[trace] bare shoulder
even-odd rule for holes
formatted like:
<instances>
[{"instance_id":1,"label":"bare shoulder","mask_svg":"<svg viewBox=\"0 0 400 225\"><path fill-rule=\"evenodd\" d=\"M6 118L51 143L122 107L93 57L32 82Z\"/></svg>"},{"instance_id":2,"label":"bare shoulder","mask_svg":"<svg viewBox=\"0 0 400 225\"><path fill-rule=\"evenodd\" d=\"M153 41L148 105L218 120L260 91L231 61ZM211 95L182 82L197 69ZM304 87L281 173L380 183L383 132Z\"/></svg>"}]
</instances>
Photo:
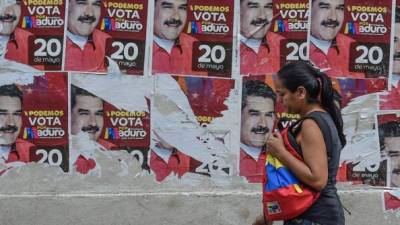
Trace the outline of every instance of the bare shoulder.
<instances>
[{"instance_id":1,"label":"bare shoulder","mask_svg":"<svg viewBox=\"0 0 400 225\"><path fill-rule=\"evenodd\" d=\"M323 138L322 133L319 126L318 126L317 122L312 119L306 119L302 122L301 133L300 131L303 140L311 140L317 138Z\"/></svg>"},{"instance_id":2,"label":"bare shoulder","mask_svg":"<svg viewBox=\"0 0 400 225\"><path fill-rule=\"evenodd\" d=\"M310 129L314 128L319 129L319 127L317 123L314 119L308 118L306 118L302 123L302 128L312 128Z\"/></svg>"}]
</instances>

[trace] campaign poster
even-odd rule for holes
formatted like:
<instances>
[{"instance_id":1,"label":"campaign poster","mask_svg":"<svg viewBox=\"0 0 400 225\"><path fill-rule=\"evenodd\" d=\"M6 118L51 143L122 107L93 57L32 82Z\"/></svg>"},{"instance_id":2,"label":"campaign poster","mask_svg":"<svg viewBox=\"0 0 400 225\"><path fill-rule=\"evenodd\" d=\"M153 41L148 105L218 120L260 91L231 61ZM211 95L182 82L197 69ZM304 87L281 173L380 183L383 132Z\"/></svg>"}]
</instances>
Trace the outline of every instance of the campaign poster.
<instances>
[{"instance_id":1,"label":"campaign poster","mask_svg":"<svg viewBox=\"0 0 400 225\"><path fill-rule=\"evenodd\" d=\"M359 0L311 0L311 22L309 39L310 43L309 48L309 54L310 60L317 67L326 72L329 76L336 77L363 78L389 78L390 53L391 34L392 8L392 1L382 0L371 1Z\"/></svg>"},{"instance_id":2,"label":"campaign poster","mask_svg":"<svg viewBox=\"0 0 400 225\"><path fill-rule=\"evenodd\" d=\"M149 149L150 141L150 113L145 111L129 111L117 108L110 103L104 102L104 127L103 134L101 134L101 138L110 143L109 150L125 150L131 153L140 163L143 169L148 169L147 164L147 153Z\"/></svg>"},{"instance_id":3,"label":"campaign poster","mask_svg":"<svg viewBox=\"0 0 400 225\"><path fill-rule=\"evenodd\" d=\"M276 73L282 66L291 61L303 60L307 60L307 33L309 14L308 7L309 5L308 0L245 0L240 2L240 74L245 75L258 75Z\"/></svg>"},{"instance_id":4,"label":"campaign poster","mask_svg":"<svg viewBox=\"0 0 400 225\"><path fill-rule=\"evenodd\" d=\"M154 29L152 57L152 74L165 73L170 74L223 77L231 77L232 65L233 43L234 0L228 0L214 1L210 0L155 0L154 13Z\"/></svg>"},{"instance_id":5,"label":"campaign poster","mask_svg":"<svg viewBox=\"0 0 400 225\"><path fill-rule=\"evenodd\" d=\"M121 72L128 74L143 75L146 55L146 43L147 25L148 5L148 1L142 0L137 0L133 1L129 0L102 0L102 16L98 25L101 31L103 31L110 35L112 38L108 40L106 54L109 57L117 63Z\"/></svg>"},{"instance_id":6,"label":"campaign poster","mask_svg":"<svg viewBox=\"0 0 400 225\"><path fill-rule=\"evenodd\" d=\"M40 70L54 71L58 71L62 70L63 59L65 15L65 10L66 0L0 0L0 57L20 63L28 65Z\"/></svg>"},{"instance_id":7,"label":"campaign poster","mask_svg":"<svg viewBox=\"0 0 400 225\"><path fill-rule=\"evenodd\" d=\"M280 67L280 42L284 37L273 32L272 33L274 12L274 4L273 0L244 0L240 2L240 27L239 31L240 45L240 75L259 75L276 72Z\"/></svg>"},{"instance_id":8,"label":"campaign poster","mask_svg":"<svg viewBox=\"0 0 400 225\"><path fill-rule=\"evenodd\" d=\"M150 157L150 168L158 182L173 179L191 180L189 178L197 180L206 177L221 179L232 176L235 162L235 153L231 151L231 147L236 138L233 130L239 130L235 112L238 94L235 88L235 81L230 79L172 76L166 75L156 77L156 88L152 110L152 139Z\"/></svg>"},{"instance_id":9,"label":"campaign poster","mask_svg":"<svg viewBox=\"0 0 400 225\"><path fill-rule=\"evenodd\" d=\"M378 115L379 141L382 153L382 157L387 163L387 174L388 178L387 180L388 186L396 188L400 188L400 110L395 113L389 114L384 114Z\"/></svg>"},{"instance_id":10,"label":"campaign poster","mask_svg":"<svg viewBox=\"0 0 400 225\"><path fill-rule=\"evenodd\" d=\"M310 13L309 8L309 0L274 0L275 7L274 8L274 15L278 16L275 20L273 24L273 31L285 37L280 43L280 48L281 52L280 57L280 67L284 65L288 62L302 60L304 61L309 59L307 53L308 47L307 42L308 22Z\"/></svg>"},{"instance_id":11,"label":"campaign poster","mask_svg":"<svg viewBox=\"0 0 400 225\"><path fill-rule=\"evenodd\" d=\"M150 141L150 128L149 95L140 91L148 89L151 90L152 82L147 82L146 78L139 76L126 76L118 78L112 78L105 76L92 75L72 74L70 90L71 130L72 141L71 148L71 165L78 173L87 174L101 169L100 163L96 159L101 152L118 151L123 150L127 152L140 163L142 169L148 170L147 161L147 157ZM129 100L121 97L130 96Z\"/></svg>"},{"instance_id":12,"label":"campaign poster","mask_svg":"<svg viewBox=\"0 0 400 225\"><path fill-rule=\"evenodd\" d=\"M266 157L266 144L267 140L272 133L274 128L276 117L275 109L276 101L276 94L272 87L271 83L268 84L266 76L250 76L248 77L243 77L242 88L241 113L240 145L239 162L239 175L243 177L248 183L262 183Z\"/></svg>"},{"instance_id":13,"label":"campaign poster","mask_svg":"<svg viewBox=\"0 0 400 225\"><path fill-rule=\"evenodd\" d=\"M117 70L125 74L143 75L146 61L146 44L147 26L148 2L143 0L136 0L132 1L124 0L89 0L84 4L80 4L79 0L70 0L68 6L68 23L66 35L65 71L93 72L104 73Z\"/></svg>"},{"instance_id":14,"label":"campaign poster","mask_svg":"<svg viewBox=\"0 0 400 225\"><path fill-rule=\"evenodd\" d=\"M336 89L334 96L336 103L341 106L342 110L343 125L343 131L346 137L347 142L342 151L341 156L341 164L338 173L337 180L340 182L351 182L354 184L361 184L361 183L378 186L386 186L386 169L385 164L381 162L381 156L379 148L379 143L377 127L376 115L379 111L379 96L380 92L385 90L387 86L387 79L361 79L341 78L339 79L333 79L333 83Z\"/></svg>"},{"instance_id":15,"label":"campaign poster","mask_svg":"<svg viewBox=\"0 0 400 225\"><path fill-rule=\"evenodd\" d=\"M272 98L275 102L274 107L276 119L274 125L274 130L278 129L277 130L281 131L288 127L298 120L299 118L300 120L300 115L286 112L286 110L283 106L283 105L279 103L278 98L276 91L275 84L275 79L277 79L277 75L266 74L268 75L258 75L243 77L243 84L249 80L257 80L262 82L268 87L273 89L274 93L275 94L271 94ZM242 102L246 99L242 98ZM244 93L243 91L242 89L242 93Z\"/></svg>"},{"instance_id":16,"label":"campaign poster","mask_svg":"<svg viewBox=\"0 0 400 225\"><path fill-rule=\"evenodd\" d=\"M277 130L281 131L288 127L299 119L301 115L295 114L287 113L283 107L279 102L274 83L275 76L269 75L255 75L243 77L242 83L241 116L239 167L239 175L243 177L249 183L262 183L263 177L263 169L265 165L266 149L266 143L268 138Z\"/></svg>"},{"instance_id":17,"label":"campaign poster","mask_svg":"<svg viewBox=\"0 0 400 225\"><path fill-rule=\"evenodd\" d=\"M31 162L46 163L52 166L58 166L65 172L69 171L68 162L68 101L67 74L63 73L47 73L41 76L33 76L31 82L21 84L17 83L6 83L0 84L0 95L1 129L0 142L8 151L2 152L2 159L3 163L27 163Z\"/></svg>"}]
</instances>

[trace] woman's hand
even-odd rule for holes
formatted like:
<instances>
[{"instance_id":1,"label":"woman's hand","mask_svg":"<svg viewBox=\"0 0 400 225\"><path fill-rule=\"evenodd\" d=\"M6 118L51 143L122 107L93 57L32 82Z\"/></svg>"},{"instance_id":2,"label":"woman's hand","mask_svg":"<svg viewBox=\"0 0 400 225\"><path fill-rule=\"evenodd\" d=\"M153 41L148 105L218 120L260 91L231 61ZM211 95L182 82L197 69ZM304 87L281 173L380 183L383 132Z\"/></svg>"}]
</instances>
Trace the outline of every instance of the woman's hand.
<instances>
[{"instance_id":1,"label":"woman's hand","mask_svg":"<svg viewBox=\"0 0 400 225\"><path fill-rule=\"evenodd\" d=\"M279 158L279 156L282 152L286 151L284 144L283 139L280 133L281 132L274 132L268 139L266 145L267 143L267 152Z\"/></svg>"}]
</instances>

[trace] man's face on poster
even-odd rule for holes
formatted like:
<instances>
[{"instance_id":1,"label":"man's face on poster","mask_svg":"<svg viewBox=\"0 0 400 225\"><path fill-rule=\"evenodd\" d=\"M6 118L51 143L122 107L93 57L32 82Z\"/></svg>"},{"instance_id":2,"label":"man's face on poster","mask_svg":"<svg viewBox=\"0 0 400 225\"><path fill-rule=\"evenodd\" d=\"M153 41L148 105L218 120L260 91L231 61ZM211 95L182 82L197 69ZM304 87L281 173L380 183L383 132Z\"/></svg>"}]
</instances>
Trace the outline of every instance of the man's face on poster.
<instances>
[{"instance_id":1,"label":"man's face on poster","mask_svg":"<svg viewBox=\"0 0 400 225\"><path fill-rule=\"evenodd\" d=\"M390 160L391 168L391 176L390 181L391 179L390 187L395 187L400 188L400 152L396 157L392 157Z\"/></svg>"},{"instance_id":2,"label":"man's face on poster","mask_svg":"<svg viewBox=\"0 0 400 225\"><path fill-rule=\"evenodd\" d=\"M10 1L9 2L11 3L5 3L5 0L0 0L0 4L5 4L5 8L3 5L0 9L0 35L9 35L13 33L17 26L19 22L21 14L21 8L20 4L21 4L20 0Z\"/></svg>"},{"instance_id":3,"label":"man's face on poster","mask_svg":"<svg viewBox=\"0 0 400 225\"><path fill-rule=\"evenodd\" d=\"M22 112L21 100L17 97L5 96L0 96L0 145L10 145L14 144L19 134L22 124L22 120L21 116Z\"/></svg>"},{"instance_id":4,"label":"man's face on poster","mask_svg":"<svg viewBox=\"0 0 400 225\"><path fill-rule=\"evenodd\" d=\"M270 98L266 98L259 96L247 96L246 102L246 106L242 109L241 122L241 142L249 146L256 147L263 147L265 144L272 131L274 122L274 101Z\"/></svg>"},{"instance_id":5,"label":"man's face on poster","mask_svg":"<svg viewBox=\"0 0 400 225\"><path fill-rule=\"evenodd\" d=\"M394 46L393 71L394 74L400 75L400 23L395 23L395 33L394 42Z\"/></svg>"},{"instance_id":6,"label":"man's face on poster","mask_svg":"<svg viewBox=\"0 0 400 225\"><path fill-rule=\"evenodd\" d=\"M261 39L264 38L271 25L271 21L273 17L273 5L272 0L241 0L240 5L241 3L240 14L240 31L243 36L247 38Z\"/></svg>"},{"instance_id":7,"label":"man's face on poster","mask_svg":"<svg viewBox=\"0 0 400 225\"><path fill-rule=\"evenodd\" d=\"M155 6L154 29L154 34L158 37L164 39L170 40L174 40L178 38L183 29L187 19L187 0L155 0Z\"/></svg>"},{"instance_id":8,"label":"man's face on poster","mask_svg":"<svg viewBox=\"0 0 400 225\"><path fill-rule=\"evenodd\" d=\"M93 32L99 21L100 16L101 12L101 0L70 0L69 4L68 13L68 29L71 33L82 36L89 36Z\"/></svg>"},{"instance_id":9,"label":"man's face on poster","mask_svg":"<svg viewBox=\"0 0 400 225\"><path fill-rule=\"evenodd\" d=\"M316 38L323 40L329 41L334 39L340 30L342 26L344 18L344 0L312 0L312 9L311 30L311 34Z\"/></svg>"},{"instance_id":10,"label":"man's face on poster","mask_svg":"<svg viewBox=\"0 0 400 225\"><path fill-rule=\"evenodd\" d=\"M390 186L393 187L400 187L400 136L398 137L385 137L384 140L385 151L389 152L390 159L391 179L390 178L391 183Z\"/></svg>"},{"instance_id":11,"label":"man's face on poster","mask_svg":"<svg viewBox=\"0 0 400 225\"><path fill-rule=\"evenodd\" d=\"M76 95L75 100L75 105L72 109L72 114L71 118L72 126L71 130L74 135L80 132L85 132L89 134L91 140L98 140L102 131L104 123L103 118L103 112L104 114L103 106L103 102L100 98L91 96L81 95Z\"/></svg>"}]
</instances>

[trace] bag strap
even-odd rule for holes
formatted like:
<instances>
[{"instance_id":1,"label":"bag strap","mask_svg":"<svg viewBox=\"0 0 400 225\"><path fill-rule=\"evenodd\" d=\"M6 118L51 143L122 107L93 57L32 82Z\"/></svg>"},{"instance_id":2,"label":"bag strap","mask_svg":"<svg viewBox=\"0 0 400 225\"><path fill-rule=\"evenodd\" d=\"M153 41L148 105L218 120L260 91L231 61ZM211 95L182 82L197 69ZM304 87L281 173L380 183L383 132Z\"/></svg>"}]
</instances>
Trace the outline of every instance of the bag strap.
<instances>
[{"instance_id":1,"label":"bag strap","mask_svg":"<svg viewBox=\"0 0 400 225\"><path fill-rule=\"evenodd\" d=\"M307 116L306 116L297 121L290 126L289 125L288 129L292 134L295 137L300 133L302 124L304 120L309 119L311 119L315 121L320 129L323 136L326 148L328 148L328 146L332 143L327 143L326 144L327 140L325 140L325 134L329 136L330 135L325 133L328 132L330 132L329 125L322 119L316 116L309 115ZM332 153L327 149L328 157L330 158Z\"/></svg>"},{"instance_id":2,"label":"bag strap","mask_svg":"<svg viewBox=\"0 0 400 225\"><path fill-rule=\"evenodd\" d=\"M281 135L283 139L284 144L286 148L289 152L290 153L298 159L302 161L304 161L302 155L300 155L292 145L290 142L289 137L289 128L285 128L281 133Z\"/></svg>"}]
</instances>

